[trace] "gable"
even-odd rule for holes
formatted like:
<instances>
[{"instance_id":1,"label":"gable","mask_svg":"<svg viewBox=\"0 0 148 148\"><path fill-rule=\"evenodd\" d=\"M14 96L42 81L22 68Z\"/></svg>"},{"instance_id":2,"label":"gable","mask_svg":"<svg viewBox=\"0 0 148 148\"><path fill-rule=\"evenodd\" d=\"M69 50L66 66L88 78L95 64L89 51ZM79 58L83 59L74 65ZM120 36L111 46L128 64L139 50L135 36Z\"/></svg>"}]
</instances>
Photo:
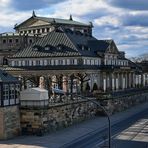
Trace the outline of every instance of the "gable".
<instances>
[{"instance_id":1,"label":"gable","mask_svg":"<svg viewBox=\"0 0 148 148\"><path fill-rule=\"evenodd\" d=\"M22 23L16 26L15 29L22 28L27 28L31 27L36 26L48 25L51 24L46 21L40 20L33 17L32 17L28 19Z\"/></svg>"},{"instance_id":2,"label":"gable","mask_svg":"<svg viewBox=\"0 0 148 148\"><path fill-rule=\"evenodd\" d=\"M119 52L114 42L115 41L112 41L106 50L106 54L107 53L117 54Z\"/></svg>"},{"instance_id":3,"label":"gable","mask_svg":"<svg viewBox=\"0 0 148 148\"><path fill-rule=\"evenodd\" d=\"M38 26L49 25L50 23L40 20L36 20L36 21L29 25L28 27Z\"/></svg>"}]
</instances>

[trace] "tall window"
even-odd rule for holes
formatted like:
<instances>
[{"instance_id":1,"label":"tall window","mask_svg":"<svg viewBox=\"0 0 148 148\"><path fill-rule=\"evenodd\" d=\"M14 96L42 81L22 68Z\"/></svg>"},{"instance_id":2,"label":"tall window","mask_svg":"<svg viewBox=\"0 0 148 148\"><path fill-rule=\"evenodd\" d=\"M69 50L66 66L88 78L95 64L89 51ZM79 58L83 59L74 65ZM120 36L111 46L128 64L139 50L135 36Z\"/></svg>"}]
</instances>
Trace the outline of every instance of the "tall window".
<instances>
[{"instance_id":1,"label":"tall window","mask_svg":"<svg viewBox=\"0 0 148 148\"><path fill-rule=\"evenodd\" d=\"M3 87L3 94L4 100L8 100L9 98L9 85L8 84L4 84Z\"/></svg>"},{"instance_id":2,"label":"tall window","mask_svg":"<svg viewBox=\"0 0 148 148\"><path fill-rule=\"evenodd\" d=\"M10 99L15 99L15 85L14 84L10 84Z\"/></svg>"}]
</instances>

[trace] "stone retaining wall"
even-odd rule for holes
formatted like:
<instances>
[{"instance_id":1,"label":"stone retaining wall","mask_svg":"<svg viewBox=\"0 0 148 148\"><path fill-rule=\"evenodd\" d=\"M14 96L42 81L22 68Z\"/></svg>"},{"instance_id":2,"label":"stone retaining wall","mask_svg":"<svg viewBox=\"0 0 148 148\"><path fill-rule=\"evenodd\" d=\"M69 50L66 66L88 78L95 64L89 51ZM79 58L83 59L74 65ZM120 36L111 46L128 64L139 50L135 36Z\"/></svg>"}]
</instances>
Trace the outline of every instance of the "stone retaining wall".
<instances>
[{"instance_id":1,"label":"stone retaining wall","mask_svg":"<svg viewBox=\"0 0 148 148\"><path fill-rule=\"evenodd\" d=\"M7 139L15 137L13 136L18 136L20 133L20 114L19 107L17 106L7 106L9 107L4 107L0 108L0 139Z\"/></svg>"},{"instance_id":2,"label":"stone retaining wall","mask_svg":"<svg viewBox=\"0 0 148 148\"><path fill-rule=\"evenodd\" d=\"M140 94L130 95L129 96L127 95L122 97L109 99L100 100L101 105L105 107L105 109L109 112L107 113L113 114L117 112L120 112L125 110L133 106L144 103L144 102L148 102L148 93L138 93Z\"/></svg>"},{"instance_id":3,"label":"stone retaining wall","mask_svg":"<svg viewBox=\"0 0 148 148\"><path fill-rule=\"evenodd\" d=\"M63 104L59 104L51 106L48 107L50 108L38 109L40 108L32 109L22 108L21 111L21 125L23 133L27 133L36 134L40 135L44 133L57 130L63 128L67 127L73 124L87 119L91 117L95 116L95 115L97 108L93 103L81 101L82 102L77 103Z\"/></svg>"},{"instance_id":4,"label":"stone retaining wall","mask_svg":"<svg viewBox=\"0 0 148 148\"><path fill-rule=\"evenodd\" d=\"M98 109L96 105L90 102L84 101L78 101L80 102L70 103L62 103L54 104L46 108L21 108L21 125L23 133L28 133L41 135L44 133L54 131L63 128L67 127L75 123L80 122L94 116L99 113L99 114L102 113L102 109ZM122 111L133 106L146 102L148 102L148 93L135 94L135 95L120 97L120 98L100 99L96 100L103 106L104 106L107 111L111 114Z\"/></svg>"}]
</instances>

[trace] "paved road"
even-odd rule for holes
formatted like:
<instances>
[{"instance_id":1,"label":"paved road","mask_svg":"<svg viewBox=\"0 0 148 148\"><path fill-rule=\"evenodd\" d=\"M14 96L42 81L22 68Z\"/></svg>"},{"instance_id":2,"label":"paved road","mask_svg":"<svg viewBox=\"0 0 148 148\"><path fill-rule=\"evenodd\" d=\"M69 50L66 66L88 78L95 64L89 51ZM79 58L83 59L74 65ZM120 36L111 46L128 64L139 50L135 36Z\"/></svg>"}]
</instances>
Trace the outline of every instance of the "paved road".
<instances>
[{"instance_id":1,"label":"paved road","mask_svg":"<svg viewBox=\"0 0 148 148\"><path fill-rule=\"evenodd\" d=\"M127 119L112 126L112 148L133 148L131 147L138 148L148 148L148 109L147 109L135 115L131 118L131 117ZM63 146L63 148L102 148L107 146L109 141L105 140L107 137L107 129L105 129L100 132L93 135L88 136L88 137L74 143L66 144L68 145Z\"/></svg>"}]
</instances>

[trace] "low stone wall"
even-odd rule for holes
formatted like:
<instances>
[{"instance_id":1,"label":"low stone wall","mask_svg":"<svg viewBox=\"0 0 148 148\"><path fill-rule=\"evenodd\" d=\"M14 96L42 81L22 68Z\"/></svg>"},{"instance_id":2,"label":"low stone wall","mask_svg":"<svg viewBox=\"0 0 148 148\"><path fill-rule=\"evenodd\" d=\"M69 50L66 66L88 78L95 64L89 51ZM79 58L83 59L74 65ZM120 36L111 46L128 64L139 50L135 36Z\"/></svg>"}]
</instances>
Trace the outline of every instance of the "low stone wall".
<instances>
[{"instance_id":1,"label":"low stone wall","mask_svg":"<svg viewBox=\"0 0 148 148\"><path fill-rule=\"evenodd\" d=\"M134 94L130 95L123 96L114 98L99 100L100 104L105 107L105 109L109 112L107 113L113 114L117 112L120 112L132 107L133 106L144 103L144 102L148 102L148 93L136 93L136 91L134 96Z\"/></svg>"},{"instance_id":2,"label":"low stone wall","mask_svg":"<svg viewBox=\"0 0 148 148\"><path fill-rule=\"evenodd\" d=\"M48 107L50 108L34 108L30 109L25 108L21 108L21 125L23 134L26 133L36 134L41 135L44 133L57 130L63 128L67 127L73 124L87 119L91 117L95 116L95 115L97 108L95 104L85 101L80 101L76 103L70 103L64 104L60 103L50 106Z\"/></svg>"},{"instance_id":3,"label":"low stone wall","mask_svg":"<svg viewBox=\"0 0 148 148\"><path fill-rule=\"evenodd\" d=\"M97 107L94 103L86 101L76 101L78 102L64 103L53 103L55 104L48 106L50 107L38 108L21 108L21 125L23 133L24 135L25 131L27 133L42 135L44 133L54 131L63 128L67 127L75 123L80 122L89 118L93 117L97 114L102 114L102 110L97 108ZM140 93L136 94L128 95L116 98L105 99L101 99L101 98L97 100L108 112L108 113L113 114L117 112L120 112L133 106L146 102L148 102L148 93Z\"/></svg>"},{"instance_id":4,"label":"low stone wall","mask_svg":"<svg viewBox=\"0 0 148 148\"><path fill-rule=\"evenodd\" d=\"M4 107L0 108L0 139L7 139L15 137L13 136L18 136L20 133L20 114L19 107L17 106L7 106L9 107Z\"/></svg>"}]
</instances>

